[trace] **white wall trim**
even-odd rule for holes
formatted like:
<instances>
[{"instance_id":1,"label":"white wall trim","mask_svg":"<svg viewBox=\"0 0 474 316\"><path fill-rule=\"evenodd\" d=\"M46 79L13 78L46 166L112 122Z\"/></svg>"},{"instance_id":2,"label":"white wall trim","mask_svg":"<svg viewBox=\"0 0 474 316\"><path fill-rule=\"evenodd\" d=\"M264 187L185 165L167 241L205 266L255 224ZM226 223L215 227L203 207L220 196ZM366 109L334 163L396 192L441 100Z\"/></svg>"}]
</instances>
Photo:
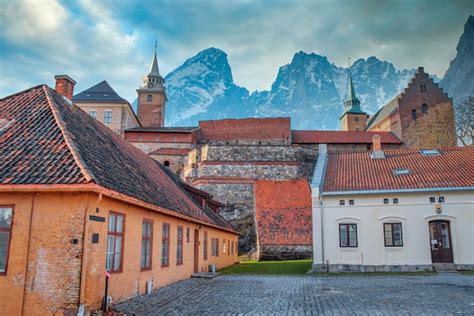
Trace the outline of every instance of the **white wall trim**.
<instances>
[{"instance_id":1,"label":"white wall trim","mask_svg":"<svg viewBox=\"0 0 474 316\"><path fill-rule=\"evenodd\" d=\"M387 215L389 216L385 216L378 218L379 221L392 220L392 219L395 220L407 220L407 218L401 216L393 215Z\"/></svg>"},{"instance_id":2,"label":"white wall trim","mask_svg":"<svg viewBox=\"0 0 474 316\"><path fill-rule=\"evenodd\" d=\"M356 217L344 216L346 217L341 217L334 220L335 222L339 222L343 221L350 220L361 222L362 222L362 219Z\"/></svg>"},{"instance_id":3,"label":"white wall trim","mask_svg":"<svg viewBox=\"0 0 474 316\"><path fill-rule=\"evenodd\" d=\"M439 220L446 219L456 219L456 216L452 215L444 214L431 214L433 215L428 215L423 218L426 220L432 220L441 219Z\"/></svg>"}]
</instances>

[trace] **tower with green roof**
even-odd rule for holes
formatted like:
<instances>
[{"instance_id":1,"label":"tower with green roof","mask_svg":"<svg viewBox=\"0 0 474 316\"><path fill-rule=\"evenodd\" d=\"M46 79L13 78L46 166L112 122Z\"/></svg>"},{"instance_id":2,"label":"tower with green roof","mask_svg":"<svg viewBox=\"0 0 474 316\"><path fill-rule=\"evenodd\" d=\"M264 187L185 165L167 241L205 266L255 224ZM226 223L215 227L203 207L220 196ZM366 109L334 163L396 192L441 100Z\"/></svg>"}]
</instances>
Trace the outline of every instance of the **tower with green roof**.
<instances>
[{"instance_id":1,"label":"tower with green roof","mask_svg":"<svg viewBox=\"0 0 474 316\"><path fill-rule=\"evenodd\" d=\"M344 102L344 111L340 118L341 126L341 130L346 131L364 131L366 126L367 114L361 109L360 104L360 100L356 96L352 79L351 75L349 72L348 89L348 94L346 99Z\"/></svg>"}]
</instances>

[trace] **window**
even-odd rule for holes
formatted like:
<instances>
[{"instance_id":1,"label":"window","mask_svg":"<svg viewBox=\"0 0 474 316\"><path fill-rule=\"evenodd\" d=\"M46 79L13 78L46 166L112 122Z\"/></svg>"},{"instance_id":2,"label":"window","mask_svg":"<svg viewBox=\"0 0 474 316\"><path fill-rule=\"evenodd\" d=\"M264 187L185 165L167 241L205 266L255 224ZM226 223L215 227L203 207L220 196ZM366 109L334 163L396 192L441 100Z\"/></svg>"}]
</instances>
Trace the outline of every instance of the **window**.
<instances>
[{"instance_id":1,"label":"window","mask_svg":"<svg viewBox=\"0 0 474 316\"><path fill-rule=\"evenodd\" d=\"M339 203L339 205L342 205L340 206L345 205L345 200L340 200Z\"/></svg>"},{"instance_id":2,"label":"window","mask_svg":"<svg viewBox=\"0 0 474 316\"><path fill-rule=\"evenodd\" d=\"M357 224L339 224L340 243L340 247L357 247Z\"/></svg>"},{"instance_id":3,"label":"window","mask_svg":"<svg viewBox=\"0 0 474 316\"><path fill-rule=\"evenodd\" d=\"M411 174L411 170L407 168L396 168L398 169L394 169L393 172L395 176L405 175L409 175Z\"/></svg>"},{"instance_id":4,"label":"window","mask_svg":"<svg viewBox=\"0 0 474 316\"><path fill-rule=\"evenodd\" d=\"M104 112L104 124L106 124L106 125L111 123L112 121L112 111L107 110L107 111Z\"/></svg>"},{"instance_id":5,"label":"window","mask_svg":"<svg viewBox=\"0 0 474 316\"><path fill-rule=\"evenodd\" d=\"M230 240L228 240L227 245L227 254L230 255Z\"/></svg>"},{"instance_id":6,"label":"window","mask_svg":"<svg viewBox=\"0 0 474 316\"><path fill-rule=\"evenodd\" d=\"M109 272L122 272L123 252L124 231L125 219L125 215L117 213L110 212L108 222L107 248L106 261L106 270Z\"/></svg>"},{"instance_id":7,"label":"window","mask_svg":"<svg viewBox=\"0 0 474 316\"><path fill-rule=\"evenodd\" d=\"M93 118L96 118L97 116L97 111L89 111L89 115Z\"/></svg>"},{"instance_id":8,"label":"window","mask_svg":"<svg viewBox=\"0 0 474 316\"><path fill-rule=\"evenodd\" d=\"M147 98L147 102L152 102L152 95L148 95Z\"/></svg>"},{"instance_id":9,"label":"window","mask_svg":"<svg viewBox=\"0 0 474 316\"><path fill-rule=\"evenodd\" d=\"M400 223L384 223L384 243L386 247L398 247L403 246L402 233L402 224Z\"/></svg>"},{"instance_id":10,"label":"window","mask_svg":"<svg viewBox=\"0 0 474 316\"><path fill-rule=\"evenodd\" d=\"M223 239L223 254L226 254L226 249L227 251L226 244L227 246L226 242L226 241L227 240Z\"/></svg>"},{"instance_id":11,"label":"window","mask_svg":"<svg viewBox=\"0 0 474 316\"><path fill-rule=\"evenodd\" d=\"M153 221L144 219L142 225L142 235L141 266L141 270L150 270L152 262L152 249L153 227Z\"/></svg>"},{"instance_id":12,"label":"window","mask_svg":"<svg viewBox=\"0 0 474 316\"><path fill-rule=\"evenodd\" d=\"M389 199L388 198L384 198L383 200L383 204L389 204Z\"/></svg>"},{"instance_id":13,"label":"window","mask_svg":"<svg viewBox=\"0 0 474 316\"><path fill-rule=\"evenodd\" d=\"M435 203L436 201L435 197L431 197L429 198L430 202L431 203Z\"/></svg>"},{"instance_id":14,"label":"window","mask_svg":"<svg viewBox=\"0 0 474 316\"><path fill-rule=\"evenodd\" d=\"M354 117L354 121L357 122L359 122L359 117L355 116L357 117Z\"/></svg>"},{"instance_id":15,"label":"window","mask_svg":"<svg viewBox=\"0 0 474 316\"><path fill-rule=\"evenodd\" d=\"M420 92L426 92L426 85L420 85Z\"/></svg>"},{"instance_id":16,"label":"window","mask_svg":"<svg viewBox=\"0 0 474 316\"><path fill-rule=\"evenodd\" d=\"M436 156L441 155L441 152L439 150L435 149L421 149L420 152L423 156Z\"/></svg>"},{"instance_id":17,"label":"window","mask_svg":"<svg viewBox=\"0 0 474 316\"><path fill-rule=\"evenodd\" d=\"M219 239L215 238L211 239L211 256L215 256L218 257L219 255Z\"/></svg>"},{"instance_id":18,"label":"window","mask_svg":"<svg viewBox=\"0 0 474 316\"><path fill-rule=\"evenodd\" d=\"M443 203L445 202L445 198L443 196L439 196L441 197L438 197L438 202Z\"/></svg>"},{"instance_id":19,"label":"window","mask_svg":"<svg viewBox=\"0 0 474 316\"><path fill-rule=\"evenodd\" d=\"M204 260L207 260L208 252L208 236L207 231L204 231L203 250L203 256Z\"/></svg>"},{"instance_id":20,"label":"window","mask_svg":"<svg viewBox=\"0 0 474 316\"><path fill-rule=\"evenodd\" d=\"M399 200L398 202L398 198L393 198L393 204L398 204Z\"/></svg>"},{"instance_id":21,"label":"window","mask_svg":"<svg viewBox=\"0 0 474 316\"><path fill-rule=\"evenodd\" d=\"M238 254L238 242L237 241L233 242L235 243L235 253Z\"/></svg>"},{"instance_id":22,"label":"window","mask_svg":"<svg viewBox=\"0 0 474 316\"><path fill-rule=\"evenodd\" d=\"M170 166L170 162L168 161L164 161L164 165L165 167L169 167Z\"/></svg>"},{"instance_id":23,"label":"window","mask_svg":"<svg viewBox=\"0 0 474 316\"><path fill-rule=\"evenodd\" d=\"M161 267L165 267L169 266L169 257L170 237L170 225L166 223L163 223L162 236L162 241L161 262Z\"/></svg>"},{"instance_id":24,"label":"window","mask_svg":"<svg viewBox=\"0 0 474 316\"><path fill-rule=\"evenodd\" d=\"M8 262L10 244L11 236L12 225L13 213L13 207L5 206L0 206L0 275L6 274Z\"/></svg>"},{"instance_id":25,"label":"window","mask_svg":"<svg viewBox=\"0 0 474 316\"><path fill-rule=\"evenodd\" d=\"M189 243L190 241L190 229L188 226L186 229L186 242Z\"/></svg>"},{"instance_id":26,"label":"window","mask_svg":"<svg viewBox=\"0 0 474 316\"><path fill-rule=\"evenodd\" d=\"M359 128L355 128L355 131L359 131L360 129Z\"/></svg>"},{"instance_id":27,"label":"window","mask_svg":"<svg viewBox=\"0 0 474 316\"><path fill-rule=\"evenodd\" d=\"M421 113L423 114L427 114L428 112L428 107L426 103L423 103L421 107Z\"/></svg>"},{"instance_id":28,"label":"window","mask_svg":"<svg viewBox=\"0 0 474 316\"><path fill-rule=\"evenodd\" d=\"M231 242L230 246L231 244L231 253L233 256L234 252L234 242Z\"/></svg>"},{"instance_id":29,"label":"window","mask_svg":"<svg viewBox=\"0 0 474 316\"><path fill-rule=\"evenodd\" d=\"M349 205L354 205L354 200L352 199L350 200L349 201Z\"/></svg>"},{"instance_id":30,"label":"window","mask_svg":"<svg viewBox=\"0 0 474 316\"><path fill-rule=\"evenodd\" d=\"M183 264L183 227L179 226L178 225L177 232L177 251L176 264L179 265Z\"/></svg>"},{"instance_id":31,"label":"window","mask_svg":"<svg viewBox=\"0 0 474 316\"><path fill-rule=\"evenodd\" d=\"M415 123L416 121L417 116L416 118L417 115L416 114L416 110L414 108L411 113L412 113L412 119Z\"/></svg>"}]
</instances>

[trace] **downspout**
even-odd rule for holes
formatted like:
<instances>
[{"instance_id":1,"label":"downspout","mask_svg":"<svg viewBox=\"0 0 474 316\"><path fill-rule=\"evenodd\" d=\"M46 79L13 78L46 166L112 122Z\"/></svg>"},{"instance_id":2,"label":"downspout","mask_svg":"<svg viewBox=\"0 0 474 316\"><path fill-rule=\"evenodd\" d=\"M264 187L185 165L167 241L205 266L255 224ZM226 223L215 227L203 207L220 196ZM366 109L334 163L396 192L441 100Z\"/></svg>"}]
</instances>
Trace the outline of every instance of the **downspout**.
<instances>
[{"instance_id":1,"label":"downspout","mask_svg":"<svg viewBox=\"0 0 474 316\"><path fill-rule=\"evenodd\" d=\"M28 240L26 252L26 259L24 273L23 272L24 278L24 286L21 301L22 302L21 315L25 314L24 313L24 300L26 292L27 273L28 269L29 257L30 250L31 236L32 226L32 222L36 192L34 192L32 198L30 213L29 228L28 236Z\"/></svg>"},{"instance_id":2,"label":"downspout","mask_svg":"<svg viewBox=\"0 0 474 316\"><path fill-rule=\"evenodd\" d=\"M84 315L84 306L85 286L86 268L85 270L86 258L86 244L87 240L86 239L88 235L88 231L87 230L89 226L86 224L88 223L87 216L93 209L101 201L103 197L102 193L99 193L97 199L92 203L90 207L85 210L84 215L83 236L82 247L82 251L81 270L80 285L79 302L78 306L79 310L78 315Z\"/></svg>"}]
</instances>

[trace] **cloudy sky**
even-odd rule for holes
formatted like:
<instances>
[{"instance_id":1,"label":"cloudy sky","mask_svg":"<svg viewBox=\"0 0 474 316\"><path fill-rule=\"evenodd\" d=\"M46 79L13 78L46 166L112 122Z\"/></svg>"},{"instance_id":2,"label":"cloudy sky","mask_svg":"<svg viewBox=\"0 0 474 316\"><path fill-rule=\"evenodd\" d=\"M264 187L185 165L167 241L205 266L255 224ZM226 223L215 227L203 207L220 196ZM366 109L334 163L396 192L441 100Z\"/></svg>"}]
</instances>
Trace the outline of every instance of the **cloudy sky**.
<instances>
[{"instance_id":1,"label":"cloudy sky","mask_svg":"<svg viewBox=\"0 0 474 316\"><path fill-rule=\"evenodd\" d=\"M428 71L442 77L455 53L455 48L469 14L474 14L473 0L460 1L429 0L423 1L361 0L329 1L292 1L210 0L206 1L184 0L157 1L153 0L128 1L112 0L0 0L0 97L4 96L40 83L45 83L54 87L54 74L68 74L77 81L77 93L105 79L124 97L133 102L142 75L147 71L152 57L155 38L158 38L158 54L161 72L164 76L201 50L212 46L220 48L227 53L236 84L246 87L251 91L269 89L276 76L279 67L290 62L294 53L301 50L324 55L337 65L346 65L348 55L352 60L374 56L392 62L398 68L412 68L422 65Z\"/></svg>"}]
</instances>

